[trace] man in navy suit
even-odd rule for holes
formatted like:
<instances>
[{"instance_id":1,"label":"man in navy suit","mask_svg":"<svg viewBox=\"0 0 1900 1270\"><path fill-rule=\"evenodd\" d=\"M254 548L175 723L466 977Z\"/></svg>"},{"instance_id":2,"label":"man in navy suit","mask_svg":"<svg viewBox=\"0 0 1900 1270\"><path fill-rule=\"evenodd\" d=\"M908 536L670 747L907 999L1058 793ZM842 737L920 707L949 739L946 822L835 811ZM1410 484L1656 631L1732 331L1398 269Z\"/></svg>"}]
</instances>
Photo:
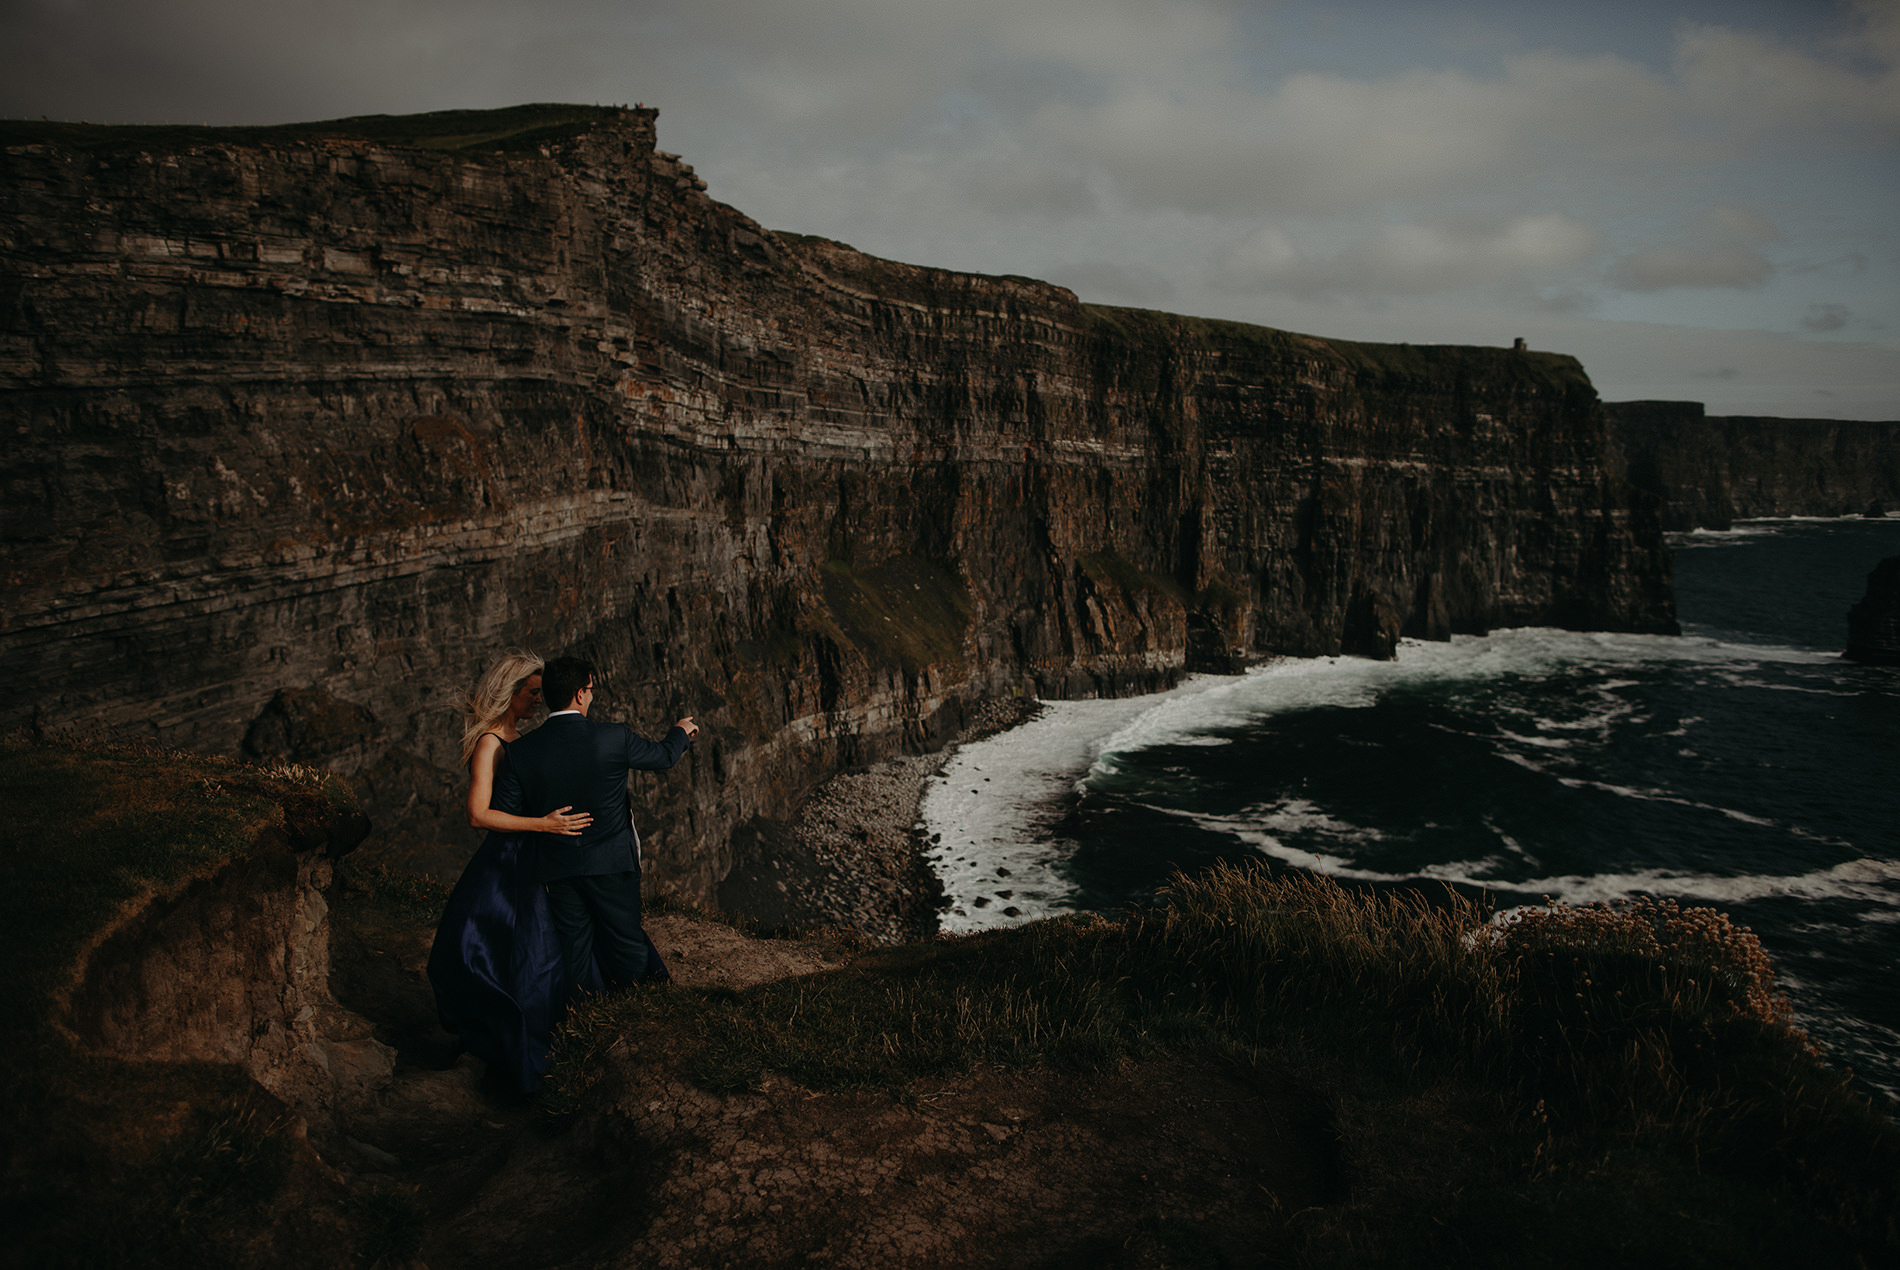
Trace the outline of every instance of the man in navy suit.
<instances>
[{"instance_id":1,"label":"man in navy suit","mask_svg":"<svg viewBox=\"0 0 1900 1270\"><path fill-rule=\"evenodd\" d=\"M647 942L641 925L640 842L631 820L627 786L628 770L665 770L675 764L700 731L692 716L680 720L659 744L644 739L622 724L593 721L587 716L595 697L594 669L585 659L562 657L547 662L542 675L542 694L552 712L542 724L511 745L498 777L492 805L515 814L566 806L593 814L592 823L577 837L538 834L538 877L544 884L570 984L584 983L591 957L596 959L609 988L639 983L647 972Z\"/></svg>"}]
</instances>

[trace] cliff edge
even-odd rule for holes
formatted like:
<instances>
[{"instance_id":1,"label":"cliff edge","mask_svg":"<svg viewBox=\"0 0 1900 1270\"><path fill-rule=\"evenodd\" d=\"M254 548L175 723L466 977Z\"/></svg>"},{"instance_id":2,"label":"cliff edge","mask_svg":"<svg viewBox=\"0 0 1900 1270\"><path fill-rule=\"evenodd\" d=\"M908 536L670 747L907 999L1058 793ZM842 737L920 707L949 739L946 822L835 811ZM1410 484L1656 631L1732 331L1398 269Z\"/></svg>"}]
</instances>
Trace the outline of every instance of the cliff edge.
<instances>
[{"instance_id":1,"label":"cliff edge","mask_svg":"<svg viewBox=\"0 0 1900 1270\"><path fill-rule=\"evenodd\" d=\"M1526 624L1673 631L1669 565L1653 501L1611 470L1602 406L1574 358L1502 349L1368 345L1079 302L1061 287L880 261L833 242L773 233L711 197L688 165L655 146L655 111L548 106L254 129L145 129L0 124L0 545L0 650L34 691L0 703L0 728L75 723L176 747L320 765L352 781L384 847L446 874L467 854L455 744L457 695L504 645L586 653L603 669L605 712L644 730L693 711L707 730L690 761L664 781L635 783L651 878L661 891L711 899L748 827L783 819L831 773L941 744L981 698L1128 693L1279 654L1390 653L1395 639Z\"/></svg>"}]
</instances>

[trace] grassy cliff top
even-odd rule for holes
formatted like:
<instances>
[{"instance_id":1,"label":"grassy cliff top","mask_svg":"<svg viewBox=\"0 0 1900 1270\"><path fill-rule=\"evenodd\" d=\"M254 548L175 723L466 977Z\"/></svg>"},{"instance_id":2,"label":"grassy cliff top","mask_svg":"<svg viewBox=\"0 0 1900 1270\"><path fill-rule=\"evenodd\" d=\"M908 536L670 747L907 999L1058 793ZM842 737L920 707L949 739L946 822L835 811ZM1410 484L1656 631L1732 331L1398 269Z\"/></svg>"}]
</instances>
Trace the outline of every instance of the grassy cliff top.
<instances>
[{"instance_id":1,"label":"grassy cliff top","mask_svg":"<svg viewBox=\"0 0 1900 1270\"><path fill-rule=\"evenodd\" d=\"M0 120L0 146L51 145L91 152L183 150L216 145L263 146L349 140L475 156L535 153L544 144L563 141L634 118L650 131L657 109L539 103L487 110L451 110L409 115L374 115L266 126L108 125L62 121ZM1561 391L1594 391L1580 363L1569 355L1468 346L1370 343L1313 337L1240 322L1105 305L1080 304L1081 319L1092 328L1139 341L1180 340L1283 356L1299 353L1329 357L1364 375L1422 381L1473 371L1493 378L1503 374ZM1072 293L1048 281L1014 275L983 275L887 260L820 236L774 230L775 237L848 285L866 288L896 300L932 304L973 283L1019 287L1040 298L1056 296L1073 303Z\"/></svg>"},{"instance_id":2,"label":"grassy cliff top","mask_svg":"<svg viewBox=\"0 0 1900 1270\"><path fill-rule=\"evenodd\" d=\"M108 125L60 121L0 120L0 146L46 144L91 151L140 150L179 150L218 144L252 146L277 145L344 139L448 152L533 151L543 143L569 139L634 114L650 120L658 111L607 106L530 104L492 110L452 110L410 115L373 115L312 122L262 126L156 125Z\"/></svg>"},{"instance_id":3,"label":"grassy cliff top","mask_svg":"<svg viewBox=\"0 0 1900 1270\"><path fill-rule=\"evenodd\" d=\"M43 740L14 736L0 745L0 1014L0 1174L6 1178L4 1213L14 1260L39 1265L232 1265L272 1261L253 1236L263 1213L293 1186L322 1189L325 1174L298 1145L285 1109L235 1064L98 1052L75 1040L60 1017L65 993L80 984L109 934L140 925L159 955L145 964L162 977L171 928L165 920L231 869L284 850L335 853L355 844L365 826L349 788L328 773L287 765L259 767L202 755L72 738ZM250 935L286 948L292 932L224 930L226 942ZM140 977L127 992L179 991ZM312 1257L332 1255L339 1244L333 1239L312 1244ZM186 968L172 967L188 993L199 983ZM258 984L265 999L283 987Z\"/></svg>"},{"instance_id":4,"label":"grassy cliff top","mask_svg":"<svg viewBox=\"0 0 1900 1270\"><path fill-rule=\"evenodd\" d=\"M1300 334L1238 321L1192 317L1152 310L1087 304L1081 306L1086 320L1098 330L1111 331L1131 340L1186 339L1210 348L1229 348L1268 358L1327 357L1364 376L1421 382L1470 374L1494 380L1506 377L1533 382L1550 390L1595 392L1581 363L1572 355L1492 346L1362 342Z\"/></svg>"}]
</instances>

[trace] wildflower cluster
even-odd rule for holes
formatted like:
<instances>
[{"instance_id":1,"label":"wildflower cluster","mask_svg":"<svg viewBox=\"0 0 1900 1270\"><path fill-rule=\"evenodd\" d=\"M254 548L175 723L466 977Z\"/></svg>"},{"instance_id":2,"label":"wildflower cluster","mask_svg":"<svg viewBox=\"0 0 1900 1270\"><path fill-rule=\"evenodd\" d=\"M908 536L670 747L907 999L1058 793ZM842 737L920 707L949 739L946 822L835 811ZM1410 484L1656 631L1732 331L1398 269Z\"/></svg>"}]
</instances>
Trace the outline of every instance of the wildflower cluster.
<instances>
[{"instance_id":1,"label":"wildflower cluster","mask_svg":"<svg viewBox=\"0 0 1900 1270\"><path fill-rule=\"evenodd\" d=\"M1621 903L1572 906L1561 903L1509 913L1496 924L1495 951L1521 966L1534 959L1547 961L1567 954L1579 975L1579 988L1598 987L1589 968L1616 974L1614 967L1647 967L1718 1012L1776 1026L1787 1022L1787 998L1776 990L1774 970L1758 938L1748 928L1735 926L1726 915L1709 908L1683 908L1673 899L1644 898Z\"/></svg>"}]
</instances>

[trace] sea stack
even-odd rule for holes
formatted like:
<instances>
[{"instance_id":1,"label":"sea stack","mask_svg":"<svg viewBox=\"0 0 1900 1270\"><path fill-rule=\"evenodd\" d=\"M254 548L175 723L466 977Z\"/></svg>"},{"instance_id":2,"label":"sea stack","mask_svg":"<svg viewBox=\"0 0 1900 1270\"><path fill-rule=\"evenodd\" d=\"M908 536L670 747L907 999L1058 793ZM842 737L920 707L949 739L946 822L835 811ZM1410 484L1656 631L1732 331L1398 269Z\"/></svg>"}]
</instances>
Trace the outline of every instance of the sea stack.
<instances>
[{"instance_id":1,"label":"sea stack","mask_svg":"<svg viewBox=\"0 0 1900 1270\"><path fill-rule=\"evenodd\" d=\"M1849 640L1844 656L1850 659L1871 664L1900 665L1900 555L1882 560L1869 575L1866 596L1848 614Z\"/></svg>"}]
</instances>

